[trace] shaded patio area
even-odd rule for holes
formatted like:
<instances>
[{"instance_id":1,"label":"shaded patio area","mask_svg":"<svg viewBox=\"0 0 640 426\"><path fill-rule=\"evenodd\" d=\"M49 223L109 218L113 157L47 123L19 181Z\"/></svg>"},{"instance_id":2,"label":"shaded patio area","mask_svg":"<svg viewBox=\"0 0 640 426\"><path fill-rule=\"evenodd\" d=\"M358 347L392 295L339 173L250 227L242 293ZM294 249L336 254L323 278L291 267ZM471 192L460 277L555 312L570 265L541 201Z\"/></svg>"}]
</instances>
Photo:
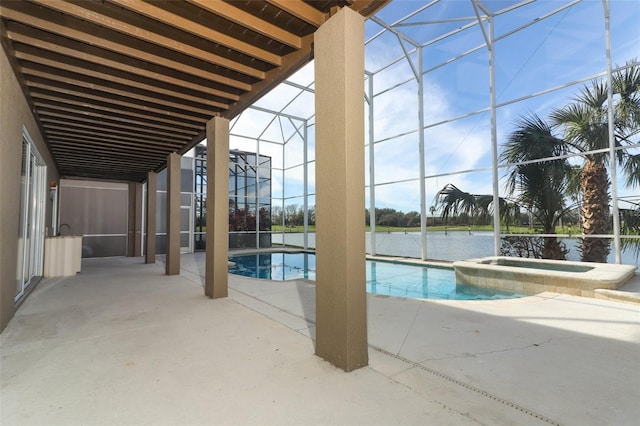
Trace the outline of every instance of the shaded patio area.
<instances>
[{"instance_id":1,"label":"shaded patio area","mask_svg":"<svg viewBox=\"0 0 640 426\"><path fill-rule=\"evenodd\" d=\"M229 276L230 298L210 300L203 295L204 252L181 256L181 276L166 276L162 264L144 264L141 258L84 259L82 272L74 277L43 280L19 310L1 337L1 424L453 424L635 424L640 414L638 400L640 377L640 305L546 293L520 299L493 301L421 301L368 295L369 366L347 374L314 355L315 285L306 281L272 282Z\"/></svg>"}]
</instances>

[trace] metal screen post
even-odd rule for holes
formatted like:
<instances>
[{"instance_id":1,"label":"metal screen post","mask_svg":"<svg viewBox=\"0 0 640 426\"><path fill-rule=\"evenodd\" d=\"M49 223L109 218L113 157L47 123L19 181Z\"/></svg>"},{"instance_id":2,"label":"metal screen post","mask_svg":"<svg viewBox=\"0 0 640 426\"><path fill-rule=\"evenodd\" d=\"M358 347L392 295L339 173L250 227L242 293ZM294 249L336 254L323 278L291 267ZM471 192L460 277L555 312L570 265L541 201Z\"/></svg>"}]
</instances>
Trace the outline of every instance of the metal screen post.
<instances>
[{"instance_id":1,"label":"metal screen post","mask_svg":"<svg viewBox=\"0 0 640 426\"><path fill-rule=\"evenodd\" d=\"M369 136L369 182L370 186L369 190L370 202L369 214L370 230L371 255L376 255L376 223L375 200L375 161L374 138L374 102L373 73L366 73L368 76L368 106Z\"/></svg>"},{"instance_id":2,"label":"metal screen post","mask_svg":"<svg viewBox=\"0 0 640 426\"><path fill-rule=\"evenodd\" d=\"M611 49L610 19L609 0L602 0L603 6L605 26L606 57L607 61L607 82L608 122L609 154L611 179L612 197L612 206L614 241L614 248L615 264L621 264L621 254L620 221L618 205L617 174L617 166L615 152L615 142L614 127L615 121L613 107L613 99Z\"/></svg>"},{"instance_id":3,"label":"metal screen post","mask_svg":"<svg viewBox=\"0 0 640 426\"><path fill-rule=\"evenodd\" d=\"M420 212L421 246L421 256L422 260L427 260L427 235L426 212L426 202L425 161L425 146L424 123L424 87L423 64L423 48L418 46L418 70L417 74L418 92L419 134L420 176Z\"/></svg>"}]
</instances>

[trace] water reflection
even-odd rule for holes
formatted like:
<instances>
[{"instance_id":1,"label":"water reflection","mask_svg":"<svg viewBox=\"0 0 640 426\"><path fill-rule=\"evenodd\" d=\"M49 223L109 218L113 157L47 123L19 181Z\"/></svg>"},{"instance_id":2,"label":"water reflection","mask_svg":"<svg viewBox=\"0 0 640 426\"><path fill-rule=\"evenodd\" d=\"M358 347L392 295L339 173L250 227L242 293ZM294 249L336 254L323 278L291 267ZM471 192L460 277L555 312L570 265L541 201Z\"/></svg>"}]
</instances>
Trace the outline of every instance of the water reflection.
<instances>
[{"instance_id":1,"label":"water reflection","mask_svg":"<svg viewBox=\"0 0 640 426\"><path fill-rule=\"evenodd\" d=\"M427 232L427 258L436 260L453 261L494 255L493 242L493 232L447 231L449 232ZM376 254L393 256L421 258L421 238L419 232L411 232L383 233L376 233ZM580 261L580 253L578 249L580 243L578 239L567 239L562 239L569 251L567 260ZM627 250L622 253L622 264L639 265L639 260L633 250ZM287 233L286 238L286 244L303 246L303 233ZM315 233L310 233L308 238L310 248L315 248ZM281 234L273 234L273 243L282 244L282 238ZM369 233L367 233L366 242L366 252L371 253ZM608 258L608 263L615 263L613 249Z\"/></svg>"}]
</instances>

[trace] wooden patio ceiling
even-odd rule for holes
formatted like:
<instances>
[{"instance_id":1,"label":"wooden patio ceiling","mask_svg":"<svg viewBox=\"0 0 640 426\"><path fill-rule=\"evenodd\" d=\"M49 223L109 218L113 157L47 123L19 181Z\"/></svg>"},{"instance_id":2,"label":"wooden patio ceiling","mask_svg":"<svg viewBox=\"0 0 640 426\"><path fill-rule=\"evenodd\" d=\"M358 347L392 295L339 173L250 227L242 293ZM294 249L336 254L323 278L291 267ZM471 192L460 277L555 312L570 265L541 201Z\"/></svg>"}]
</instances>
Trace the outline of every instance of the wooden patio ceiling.
<instances>
[{"instance_id":1,"label":"wooden patio ceiling","mask_svg":"<svg viewBox=\"0 0 640 426\"><path fill-rule=\"evenodd\" d=\"M204 138L205 123L213 116L232 118L309 61L313 54L313 32L340 7L349 7L368 17L391 0L237 0L233 1L211 0L104 0L100 1L28 0L1 0L0 7L2 44L53 156L61 176L107 180L144 181L148 172L163 168L168 154L174 152L184 153Z\"/></svg>"}]
</instances>

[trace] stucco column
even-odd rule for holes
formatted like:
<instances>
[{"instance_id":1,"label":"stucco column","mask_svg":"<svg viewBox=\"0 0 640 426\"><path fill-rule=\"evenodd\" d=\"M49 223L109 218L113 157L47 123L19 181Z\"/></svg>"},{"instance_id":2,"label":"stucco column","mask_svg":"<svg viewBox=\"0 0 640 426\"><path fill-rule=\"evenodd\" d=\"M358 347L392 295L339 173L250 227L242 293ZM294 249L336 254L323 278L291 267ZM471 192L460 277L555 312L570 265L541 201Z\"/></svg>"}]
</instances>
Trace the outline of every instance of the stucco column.
<instances>
[{"instance_id":1,"label":"stucco column","mask_svg":"<svg viewBox=\"0 0 640 426\"><path fill-rule=\"evenodd\" d=\"M316 182L316 354L346 372L368 365L366 304L364 163L364 17L347 8L343 8L318 29L315 34Z\"/></svg>"},{"instance_id":2,"label":"stucco column","mask_svg":"<svg viewBox=\"0 0 640 426\"><path fill-rule=\"evenodd\" d=\"M156 249L156 210L157 188L157 174L154 172L149 172L147 179L146 208L146 235L145 258L145 263L155 263Z\"/></svg>"},{"instance_id":3,"label":"stucco column","mask_svg":"<svg viewBox=\"0 0 640 426\"><path fill-rule=\"evenodd\" d=\"M127 257L136 257L141 256L141 242L142 220L142 183L130 182L128 186L129 197L128 208L128 236Z\"/></svg>"},{"instance_id":4,"label":"stucco column","mask_svg":"<svg viewBox=\"0 0 640 426\"><path fill-rule=\"evenodd\" d=\"M229 212L229 120L225 118L215 117L206 124L207 150L207 162L206 241L205 295L211 298L217 298L228 297L228 254Z\"/></svg>"},{"instance_id":5,"label":"stucco column","mask_svg":"<svg viewBox=\"0 0 640 426\"><path fill-rule=\"evenodd\" d=\"M171 153L167 159L167 195L166 218L167 222L166 253L166 275L176 275L180 273L180 208L181 164L181 156L176 153Z\"/></svg>"}]
</instances>

